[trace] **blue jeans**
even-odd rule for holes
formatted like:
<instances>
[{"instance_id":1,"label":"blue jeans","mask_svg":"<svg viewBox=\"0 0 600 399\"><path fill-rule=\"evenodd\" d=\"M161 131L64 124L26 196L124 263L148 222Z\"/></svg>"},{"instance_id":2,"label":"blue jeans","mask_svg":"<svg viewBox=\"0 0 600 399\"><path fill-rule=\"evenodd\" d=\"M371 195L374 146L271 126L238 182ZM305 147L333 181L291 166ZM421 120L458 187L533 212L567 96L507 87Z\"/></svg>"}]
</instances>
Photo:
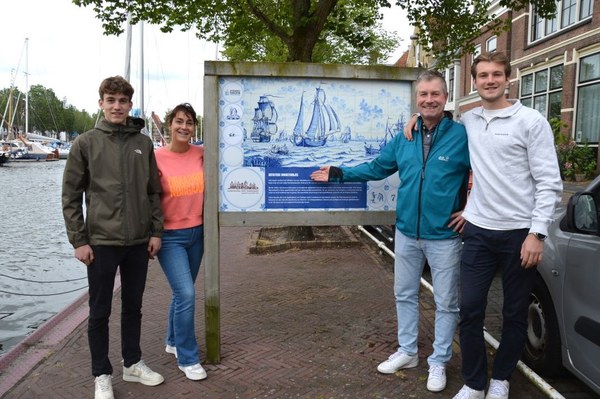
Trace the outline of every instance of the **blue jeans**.
<instances>
[{"instance_id":1,"label":"blue jeans","mask_svg":"<svg viewBox=\"0 0 600 399\"><path fill-rule=\"evenodd\" d=\"M428 261L431 271L436 308L435 315L435 336L432 355L428 359L429 365L445 365L452 357L452 343L458 321L458 290L460 258L462 245L459 237L439 240L428 240L408 238L396 229L395 240L395 254L394 287L398 324L398 342L400 346L400 351L412 356L418 354L417 341L419 326L419 299L420 281L425 261Z\"/></svg>"},{"instance_id":2,"label":"blue jeans","mask_svg":"<svg viewBox=\"0 0 600 399\"><path fill-rule=\"evenodd\" d=\"M487 358L483 331L488 292L498 268L502 269L503 303L502 313L503 317L502 335L494 360L492 378L499 380L509 380L521 356L526 342L529 296L536 277L536 267L525 269L521 264L520 253L521 247L528 233L528 229L508 230L489 230L467 223L464 229L464 244L461 267L460 339L462 359L462 373L465 384L473 389L483 390L487 383Z\"/></svg>"},{"instance_id":3,"label":"blue jeans","mask_svg":"<svg viewBox=\"0 0 600 399\"><path fill-rule=\"evenodd\" d=\"M120 272L121 288L121 351L125 366L129 367L138 362L141 358L140 340L142 315L141 311L148 267L148 257L147 244L131 246L92 246L95 258L93 263L87 267L87 272L89 288L89 302L88 337L91 355L92 373L95 377L105 374L112 374L113 370L109 357L109 318L111 314L115 278L118 268Z\"/></svg>"},{"instance_id":4,"label":"blue jeans","mask_svg":"<svg viewBox=\"0 0 600 399\"><path fill-rule=\"evenodd\" d=\"M169 310L167 327L166 344L177 347L178 365L183 366L188 366L200 363L195 327L195 288L194 284L199 271L204 249L203 225L191 228L172 230L164 230L161 248L158 254L159 261L173 292L172 299Z\"/></svg>"}]
</instances>

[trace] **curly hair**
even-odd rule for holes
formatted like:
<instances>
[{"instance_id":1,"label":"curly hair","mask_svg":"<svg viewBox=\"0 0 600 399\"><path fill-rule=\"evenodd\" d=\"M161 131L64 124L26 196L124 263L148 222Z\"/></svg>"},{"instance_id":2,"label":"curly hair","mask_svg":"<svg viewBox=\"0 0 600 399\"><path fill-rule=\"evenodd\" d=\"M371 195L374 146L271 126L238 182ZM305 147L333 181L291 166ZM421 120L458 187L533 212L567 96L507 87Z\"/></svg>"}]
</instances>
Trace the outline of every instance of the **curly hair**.
<instances>
[{"instance_id":1,"label":"curly hair","mask_svg":"<svg viewBox=\"0 0 600 399\"><path fill-rule=\"evenodd\" d=\"M114 76L104 79L101 83L99 89L99 94L101 101L104 97L104 94L123 94L128 97L131 102L134 92L134 90L130 83L127 80L120 76Z\"/></svg>"}]
</instances>

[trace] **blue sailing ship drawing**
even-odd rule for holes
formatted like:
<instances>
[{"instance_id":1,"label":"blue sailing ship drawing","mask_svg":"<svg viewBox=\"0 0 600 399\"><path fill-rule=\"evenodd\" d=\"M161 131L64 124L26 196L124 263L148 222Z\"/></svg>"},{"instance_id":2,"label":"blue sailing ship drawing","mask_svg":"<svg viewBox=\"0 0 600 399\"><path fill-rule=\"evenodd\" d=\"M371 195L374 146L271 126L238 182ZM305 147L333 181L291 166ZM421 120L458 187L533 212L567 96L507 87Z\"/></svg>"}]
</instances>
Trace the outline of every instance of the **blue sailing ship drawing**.
<instances>
[{"instance_id":1,"label":"blue sailing ship drawing","mask_svg":"<svg viewBox=\"0 0 600 399\"><path fill-rule=\"evenodd\" d=\"M253 123L253 128L250 137L254 143L270 142L272 136L276 135L278 130L277 124L278 114L274 103L270 100L268 95L261 95L258 102L254 115L252 119Z\"/></svg>"},{"instance_id":2,"label":"blue sailing ship drawing","mask_svg":"<svg viewBox=\"0 0 600 399\"><path fill-rule=\"evenodd\" d=\"M404 126L404 121L402 116L394 123L390 125L388 120L386 121L385 134L383 139L378 140L377 147L370 143L364 145L366 154L371 155L376 155L380 153L382 149L386 146L388 142L392 140L394 136L403 132Z\"/></svg>"},{"instance_id":3,"label":"blue sailing ship drawing","mask_svg":"<svg viewBox=\"0 0 600 399\"><path fill-rule=\"evenodd\" d=\"M352 137L351 132L351 128L348 126L347 125L345 129L342 133L340 139L343 143L347 143L351 141Z\"/></svg>"},{"instance_id":4,"label":"blue sailing ship drawing","mask_svg":"<svg viewBox=\"0 0 600 399\"><path fill-rule=\"evenodd\" d=\"M304 115L305 111L304 98L304 92L302 95L297 119L290 140L294 145L304 147L320 147L326 144L328 137L340 132L340 128L341 124L338 116L332 107L326 104L326 96L325 91L321 88L317 86L312 106L312 113L308 128L304 131Z\"/></svg>"}]
</instances>

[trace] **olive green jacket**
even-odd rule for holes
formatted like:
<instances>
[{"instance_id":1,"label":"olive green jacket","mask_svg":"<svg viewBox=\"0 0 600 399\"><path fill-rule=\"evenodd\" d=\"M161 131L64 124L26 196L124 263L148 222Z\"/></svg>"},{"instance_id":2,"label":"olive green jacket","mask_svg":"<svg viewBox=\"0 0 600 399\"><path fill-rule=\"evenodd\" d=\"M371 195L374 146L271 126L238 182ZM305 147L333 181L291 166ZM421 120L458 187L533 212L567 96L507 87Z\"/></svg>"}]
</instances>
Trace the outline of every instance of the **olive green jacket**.
<instances>
[{"instance_id":1,"label":"olive green jacket","mask_svg":"<svg viewBox=\"0 0 600 399\"><path fill-rule=\"evenodd\" d=\"M126 125L117 125L102 119L96 127L78 136L71 147L63 175L62 206L69 241L76 248L86 244L99 245L129 246L147 243L150 237L161 237L163 229L163 216L160 204L161 187L151 138L141 133L144 123L143 119L128 117ZM83 203L85 197L85 208Z\"/></svg>"}]
</instances>

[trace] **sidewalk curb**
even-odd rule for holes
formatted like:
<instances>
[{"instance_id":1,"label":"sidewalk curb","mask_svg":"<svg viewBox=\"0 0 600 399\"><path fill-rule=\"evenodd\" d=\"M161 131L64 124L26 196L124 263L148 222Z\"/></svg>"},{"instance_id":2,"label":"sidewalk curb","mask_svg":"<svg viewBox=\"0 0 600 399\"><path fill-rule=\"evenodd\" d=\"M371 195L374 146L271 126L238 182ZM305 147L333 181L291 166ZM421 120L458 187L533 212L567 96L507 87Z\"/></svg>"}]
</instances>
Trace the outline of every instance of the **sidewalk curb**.
<instances>
[{"instance_id":1,"label":"sidewalk curb","mask_svg":"<svg viewBox=\"0 0 600 399\"><path fill-rule=\"evenodd\" d=\"M65 308L49 319L23 340L0 358L0 396L4 394L39 364L41 360L57 350L56 345L70 334L88 318L89 314L87 302L89 296L87 290ZM115 281L114 292L118 291L121 285L118 273Z\"/></svg>"}]
</instances>

